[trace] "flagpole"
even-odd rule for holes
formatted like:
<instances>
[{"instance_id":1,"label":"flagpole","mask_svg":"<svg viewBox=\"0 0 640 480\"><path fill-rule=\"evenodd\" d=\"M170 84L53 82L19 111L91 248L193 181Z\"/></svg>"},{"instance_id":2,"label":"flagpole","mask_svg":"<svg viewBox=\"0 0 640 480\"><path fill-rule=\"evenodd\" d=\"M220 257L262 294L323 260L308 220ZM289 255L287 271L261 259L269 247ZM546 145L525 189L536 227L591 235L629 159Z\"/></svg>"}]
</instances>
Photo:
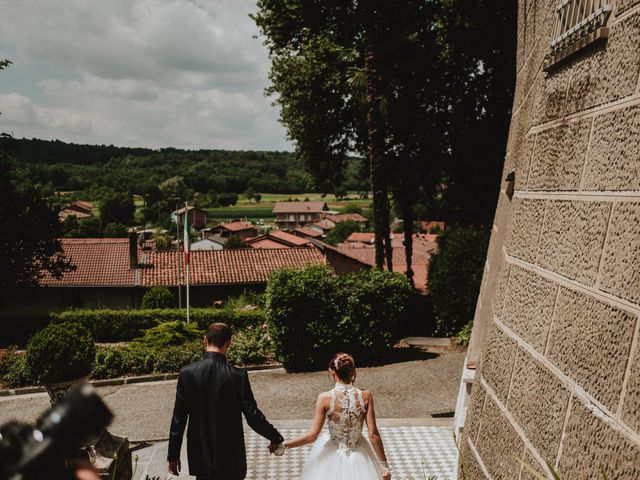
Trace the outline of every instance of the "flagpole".
<instances>
[{"instance_id":1,"label":"flagpole","mask_svg":"<svg viewBox=\"0 0 640 480\"><path fill-rule=\"evenodd\" d=\"M190 246L189 230L190 230L188 217L189 213L188 206L188 202L185 202L185 237L184 242L186 258L186 315L187 323L191 322L190 321L190 308L189 285Z\"/></svg>"}]
</instances>

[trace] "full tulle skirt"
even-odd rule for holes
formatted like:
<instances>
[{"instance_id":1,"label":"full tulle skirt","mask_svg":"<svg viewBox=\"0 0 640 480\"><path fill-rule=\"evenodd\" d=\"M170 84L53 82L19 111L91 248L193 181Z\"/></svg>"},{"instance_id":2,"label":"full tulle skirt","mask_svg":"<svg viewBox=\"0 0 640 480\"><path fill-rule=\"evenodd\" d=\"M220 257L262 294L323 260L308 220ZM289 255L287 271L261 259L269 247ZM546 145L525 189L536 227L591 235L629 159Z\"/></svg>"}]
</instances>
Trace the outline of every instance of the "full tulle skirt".
<instances>
[{"instance_id":1,"label":"full tulle skirt","mask_svg":"<svg viewBox=\"0 0 640 480\"><path fill-rule=\"evenodd\" d=\"M312 446L299 480L379 480L383 477L375 453L366 438L361 437L356 448L348 453L338 448L338 443L332 440L328 432L323 432Z\"/></svg>"}]
</instances>

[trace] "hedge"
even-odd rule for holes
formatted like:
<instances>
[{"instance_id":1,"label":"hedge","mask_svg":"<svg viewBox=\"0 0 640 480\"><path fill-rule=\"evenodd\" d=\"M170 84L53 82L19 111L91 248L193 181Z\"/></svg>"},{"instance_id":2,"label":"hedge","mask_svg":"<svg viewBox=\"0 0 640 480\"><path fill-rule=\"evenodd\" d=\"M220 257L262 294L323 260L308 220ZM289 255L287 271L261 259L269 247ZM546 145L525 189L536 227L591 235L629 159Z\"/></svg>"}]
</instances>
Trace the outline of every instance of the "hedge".
<instances>
[{"instance_id":1,"label":"hedge","mask_svg":"<svg viewBox=\"0 0 640 480\"><path fill-rule=\"evenodd\" d=\"M356 362L371 360L382 355L399 340L407 319L407 307L413 295L413 290L406 278L400 274L376 269L366 270L349 275L337 276L328 268L323 266L314 266L301 270L285 269L274 272L269 278L266 294L266 311L277 357L288 371L301 371L325 367L331 355L339 351L346 351L356 356Z\"/></svg>"},{"instance_id":2,"label":"hedge","mask_svg":"<svg viewBox=\"0 0 640 480\"><path fill-rule=\"evenodd\" d=\"M129 341L141 335L143 331L161 323L185 319L185 310L175 309L141 310L74 310L37 314L0 314L0 347L11 345L26 345L30 337L52 322L79 322L89 329L93 334L97 342L112 342ZM237 310L205 308L197 308L190 311L190 319L202 329L206 329L211 322L223 322L228 324L233 328L242 329L248 326L255 326L262 325L265 321L265 313L260 310Z\"/></svg>"}]
</instances>

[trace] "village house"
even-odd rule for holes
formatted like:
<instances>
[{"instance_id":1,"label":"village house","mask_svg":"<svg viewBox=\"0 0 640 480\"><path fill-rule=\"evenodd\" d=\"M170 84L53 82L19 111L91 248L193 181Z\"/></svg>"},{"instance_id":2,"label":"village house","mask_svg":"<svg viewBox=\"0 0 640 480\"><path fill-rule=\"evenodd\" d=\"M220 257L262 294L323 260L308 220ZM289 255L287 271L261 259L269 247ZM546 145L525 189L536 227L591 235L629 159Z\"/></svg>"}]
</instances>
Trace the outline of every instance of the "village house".
<instances>
[{"instance_id":1,"label":"village house","mask_svg":"<svg viewBox=\"0 0 640 480\"><path fill-rule=\"evenodd\" d=\"M207 216L206 211L200 209L193 206L187 206L179 209L173 213L174 216L177 220L178 226L182 228L185 212L188 212L188 222L190 227L196 229L201 229L205 227L207 222Z\"/></svg>"},{"instance_id":2,"label":"village house","mask_svg":"<svg viewBox=\"0 0 640 480\"><path fill-rule=\"evenodd\" d=\"M151 241L139 246L137 234L131 233L130 238L60 239L64 253L76 268L57 279L46 273L37 287L16 287L2 292L2 300L9 310L14 306L24 311L26 305L30 311L47 311L71 308L105 308L120 309L139 308L145 291L150 287L162 285L173 291L177 307L178 285L185 286L186 274L183 253L176 251L158 251L152 248ZM310 265L323 265L325 260L319 248L291 247L274 249L239 249L192 251L190 255L190 289L191 305L195 307L211 305L213 301L241 294L244 290L263 291L270 273L279 268L303 268Z\"/></svg>"},{"instance_id":3,"label":"village house","mask_svg":"<svg viewBox=\"0 0 640 480\"><path fill-rule=\"evenodd\" d=\"M83 219L88 218L92 216L92 212L94 207L92 202L80 200L71 203L62 208L58 214L60 221L64 221L68 216L74 216L78 219Z\"/></svg>"},{"instance_id":4,"label":"village house","mask_svg":"<svg viewBox=\"0 0 640 480\"><path fill-rule=\"evenodd\" d=\"M248 238L258 236L258 230L251 222L241 221L235 221L228 223L222 223L207 230L206 236L214 235L218 235L224 238L235 236L242 238Z\"/></svg>"},{"instance_id":5,"label":"village house","mask_svg":"<svg viewBox=\"0 0 640 480\"><path fill-rule=\"evenodd\" d=\"M246 240L245 243L251 248L281 248L304 247L313 247L314 243L309 238L295 235L281 230L273 230L261 236Z\"/></svg>"},{"instance_id":6,"label":"village house","mask_svg":"<svg viewBox=\"0 0 640 480\"><path fill-rule=\"evenodd\" d=\"M277 202L273 209L275 216L275 220L276 226L280 229L295 229L320 220L325 212L330 210L325 202Z\"/></svg>"}]
</instances>

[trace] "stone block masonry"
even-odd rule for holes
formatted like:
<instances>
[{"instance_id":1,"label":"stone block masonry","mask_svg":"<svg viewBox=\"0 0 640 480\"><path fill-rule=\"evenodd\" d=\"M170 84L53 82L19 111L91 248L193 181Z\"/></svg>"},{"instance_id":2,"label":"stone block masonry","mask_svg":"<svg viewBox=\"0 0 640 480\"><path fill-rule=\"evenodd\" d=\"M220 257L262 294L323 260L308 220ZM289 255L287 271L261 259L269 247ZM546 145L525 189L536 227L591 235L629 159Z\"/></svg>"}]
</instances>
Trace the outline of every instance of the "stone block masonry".
<instances>
[{"instance_id":1,"label":"stone block masonry","mask_svg":"<svg viewBox=\"0 0 640 480\"><path fill-rule=\"evenodd\" d=\"M517 82L503 178L515 168L515 194L509 199L503 182L467 361L478 366L460 441L458 478L462 478L461 465L470 479L534 479L522 462L551 479L551 467L564 479L598 478L601 465L609 479L640 479L640 0L612 0L613 10L607 21L608 38L547 71L541 69L554 31L556 9L562 0L519 0Z\"/></svg>"}]
</instances>

